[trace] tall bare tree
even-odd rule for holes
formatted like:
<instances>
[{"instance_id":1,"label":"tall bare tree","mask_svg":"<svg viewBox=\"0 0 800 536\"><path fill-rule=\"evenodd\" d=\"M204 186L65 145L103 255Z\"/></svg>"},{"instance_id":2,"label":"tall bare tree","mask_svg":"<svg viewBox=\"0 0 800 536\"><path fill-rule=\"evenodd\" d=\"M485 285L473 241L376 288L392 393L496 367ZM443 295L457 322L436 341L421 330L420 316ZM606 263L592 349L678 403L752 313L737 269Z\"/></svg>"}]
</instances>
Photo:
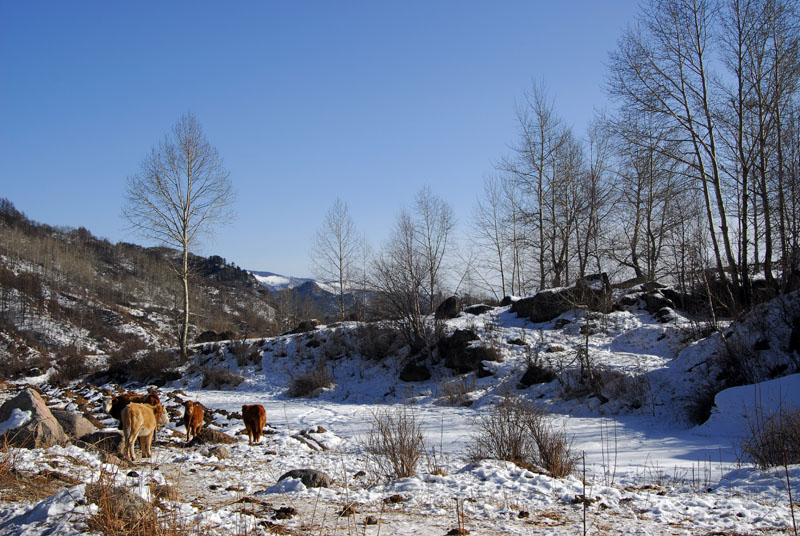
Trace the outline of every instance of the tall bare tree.
<instances>
[{"instance_id":1,"label":"tall bare tree","mask_svg":"<svg viewBox=\"0 0 800 536\"><path fill-rule=\"evenodd\" d=\"M451 233L455 225L455 218L453 210L445 200L433 194L429 187L425 187L417 193L415 200L416 227L415 238L415 246L424 265L425 277L423 288L428 298L428 310L434 310L441 295L442 271L448 251L448 247Z\"/></svg>"},{"instance_id":2,"label":"tall bare tree","mask_svg":"<svg viewBox=\"0 0 800 536\"><path fill-rule=\"evenodd\" d=\"M360 238L348 210L347 204L338 197L325 217L321 226L317 232L314 247L312 253L312 268L317 278L329 281L335 281L337 285L338 299L340 318L344 319L346 314L345 297L347 287L352 285L354 274L354 265L357 261Z\"/></svg>"},{"instance_id":3,"label":"tall bare tree","mask_svg":"<svg viewBox=\"0 0 800 536\"><path fill-rule=\"evenodd\" d=\"M125 203L122 213L134 229L143 235L167 246L176 248L181 252L180 261L172 266L182 283L183 293L183 314L179 340L182 357L187 356L190 305L189 300L189 283L190 275L189 252L198 243L202 235L211 231L213 225L228 222L233 216L231 208L234 197L229 176L217 151L207 140L200 125L194 115L189 113L182 116L165 137L142 162L138 173L127 178Z\"/></svg>"},{"instance_id":4,"label":"tall bare tree","mask_svg":"<svg viewBox=\"0 0 800 536\"><path fill-rule=\"evenodd\" d=\"M619 99L628 109L646 113L674 126L683 146L681 151L673 154L691 171L701 192L718 275L723 282L729 282L728 274L732 274L734 287L739 289L738 268L731 242L726 202L721 173L721 157L718 145L719 129L716 125L709 64L712 25L715 11L708 0L650 0L644 7L637 27L628 29L620 40L617 50L612 53L609 85L610 94Z\"/></svg>"},{"instance_id":5,"label":"tall bare tree","mask_svg":"<svg viewBox=\"0 0 800 536\"><path fill-rule=\"evenodd\" d=\"M429 329L424 316L429 313L425 281L428 276L426 264L417 246L419 240L417 236L418 228L410 214L404 210L398 217L391 235L373 264L372 287L377 293L375 301L383 316L387 317L393 321L413 351L417 352L428 348Z\"/></svg>"}]
</instances>

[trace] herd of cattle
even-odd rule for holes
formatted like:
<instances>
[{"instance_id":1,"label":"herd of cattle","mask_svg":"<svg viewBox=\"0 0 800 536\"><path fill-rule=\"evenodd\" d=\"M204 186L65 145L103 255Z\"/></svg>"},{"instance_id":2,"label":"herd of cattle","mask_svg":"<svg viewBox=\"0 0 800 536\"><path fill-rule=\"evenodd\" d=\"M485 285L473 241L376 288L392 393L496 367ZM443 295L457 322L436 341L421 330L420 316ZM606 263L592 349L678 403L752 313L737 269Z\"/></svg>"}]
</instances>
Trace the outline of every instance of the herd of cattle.
<instances>
[{"instance_id":1,"label":"herd of cattle","mask_svg":"<svg viewBox=\"0 0 800 536\"><path fill-rule=\"evenodd\" d=\"M152 455L151 446L156 429L169 424L166 412L156 392L150 392L146 394L126 393L106 399L104 410L111 416L119 421L119 427L123 433L120 449L121 454L131 461L135 460L134 447L138 437L142 457L148 458ZM242 416L251 445L260 441L266 421L266 411L262 405L242 405ZM183 423L186 429L186 442L189 443L193 437L197 437L203 426L204 412L200 403L189 400L184 403Z\"/></svg>"}]
</instances>

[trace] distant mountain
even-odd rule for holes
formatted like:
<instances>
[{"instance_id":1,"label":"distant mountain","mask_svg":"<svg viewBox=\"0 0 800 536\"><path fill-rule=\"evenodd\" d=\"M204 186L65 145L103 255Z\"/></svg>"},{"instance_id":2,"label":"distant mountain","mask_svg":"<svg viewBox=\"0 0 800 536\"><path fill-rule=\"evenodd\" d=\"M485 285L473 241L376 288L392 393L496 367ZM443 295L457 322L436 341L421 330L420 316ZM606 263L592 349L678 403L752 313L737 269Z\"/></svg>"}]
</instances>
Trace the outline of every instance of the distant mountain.
<instances>
[{"instance_id":1,"label":"distant mountain","mask_svg":"<svg viewBox=\"0 0 800 536\"><path fill-rule=\"evenodd\" d=\"M309 282L316 282L311 278L300 278L291 276L287 276L265 271L249 271L259 283L274 293L284 290L293 289L301 286Z\"/></svg>"},{"instance_id":2,"label":"distant mountain","mask_svg":"<svg viewBox=\"0 0 800 536\"><path fill-rule=\"evenodd\" d=\"M339 313L338 292L338 283L320 281L310 278L302 278L278 274L266 271L249 271L255 278L274 295L284 292L291 292L298 301L311 300L322 317L337 318ZM345 294L345 306L348 310L352 310L360 291L356 285L348 285Z\"/></svg>"}]
</instances>

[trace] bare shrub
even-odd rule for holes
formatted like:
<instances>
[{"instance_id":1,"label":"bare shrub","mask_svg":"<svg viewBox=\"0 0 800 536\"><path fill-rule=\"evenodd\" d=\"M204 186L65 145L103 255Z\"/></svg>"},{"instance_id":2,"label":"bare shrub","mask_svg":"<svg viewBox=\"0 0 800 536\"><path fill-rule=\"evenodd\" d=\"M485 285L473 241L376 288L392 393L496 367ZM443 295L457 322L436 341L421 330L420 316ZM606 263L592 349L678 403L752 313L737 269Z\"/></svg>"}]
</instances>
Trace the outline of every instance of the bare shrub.
<instances>
[{"instance_id":1,"label":"bare shrub","mask_svg":"<svg viewBox=\"0 0 800 536\"><path fill-rule=\"evenodd\" d=\"M741 458L754 464L761 469L800 463L800 408L794 408L765 414L760 408L756 408L754 415L747 416L748 435L740 441L739 448Z\"/></svg>"},{"instance_id":2,"label":"bare shrub","mask_svg":"<svg viewBox=\"0 0 800 536\"><path fill-rule=\"evenodd\" d=\"M415 475L419 461L425 452L424 438L421 432L421 423L418 422L414 413L408 406L404 405L391 409L383 409L372 412L371 419L371 429L364 441L364 448L380 473L388 479L403 478Z\"/></svg>"},{"instance_id":3,"label":"bare shrub","mask_svg":"<svg viewBox=\"0 0 800 536\"><path fill-rule=\"evenodd\" d=\"M174 350L161 349L159 350L152 350L134 360L128 370L128 375L131 380L144 382L149 381L156 383L163 383L176 380L180 378L180 374L176 371L176 366L180 364L179 356Z\"/></svg>"},{"instance_id":4,"label":"bare shrub","mask_svg":"<svg viewBox=\"0 0 800 536\"><path fill-rule=\"evenodd\" d=\"M297 376L292 377L288 395L296 398L313 396L319 389L323 389L330 386L334 383L327 364L324 359L317 359L312 367L305 372Z\"/></svg>"},{"instance_id":5,"label":"bare shrub","mask_svg":"<svg viewBox=\"0 0 800 536\"><path fill-rule=\"evenodd\" d=\"M475 378L470 376L462 376L464 377L453 378L443 381L440 385L440 394L445 398L447 405L454 406L461 406L466 407L471 405L472 401L468 396L475 388Z\"/></svg>"},{"instance_id":6,"label":"bare shrub","mask_svg":"<svg viewBox=\"0 0 800 536\"><path fill-rule=\"evenodd\" d=\"M546 472L557 479L573 473L578 459L571 451L571 443L564 431L554 429L542 407L531 402L517 397L507 396L494 406L489 413L478 418L473 444L468 452L474 461L488 458L509 461L521 467L537 472Z\"/></svg>"},{"instance_id":7,"label":"bare shrub","mask_svg":"<svg viewBox=\"0 0 800 536\"><path fill-rule=\"evenodd\" d=\"M217 388L229 386L234 387L238 386L245 378L241 375L233 372L229 370L213 366L202 369L202 380L201 384L203 388L208 387L217 387Z\"/></svg>"},{"instance_id":8,"label":"bare shrub","mask_svg":"<svg viewBox=\"0 0 800 536\"><path fill-rule=\"evenodd\" d=\"M75 380L85 377L94 370L87 364L85 356L81 355L76 348L69 348L57 358L56 370L49 378L49 384L59 387L63 387Z\"/></svg>"},{"instance_id":9,"label":"bare shrub","mask_svg":"<svg viewBox=\"0 0 800 536\"><path fill-rule=\"evenodd\" d=\"M261 356L260 348L257 343L252 345L245 340L236 340L231 342L228 346L229 351L236 359L237 364L240 368L251 364L256 365L259 363Z\"/></svg>"},{"instance_id":10,"label":"bare shrub","mask_svg":"<svg viewBox=\"0 0 800 536\"><path fill-rule=\"evenodd\" d=\"M51 365L50 355L44 351L35 354L31 356L24 356L20 350L13 349L6 358L0 360L0 380L12 380L35 371L42 372L46 371Z\"/></svg>"},{"instance_id":11,"label":"bare shrub","mask_svg":"<svg viewBox=\"0 0 800 536\"><path fill-rule=\"evenodd\" d=\"M358 339L358 351L366 358L377 360L381 360L393 354L397 349L400 333L396 330L388 326L378 322L362 323L358 325L356 332Z\"/></svg>"}]
</instances>

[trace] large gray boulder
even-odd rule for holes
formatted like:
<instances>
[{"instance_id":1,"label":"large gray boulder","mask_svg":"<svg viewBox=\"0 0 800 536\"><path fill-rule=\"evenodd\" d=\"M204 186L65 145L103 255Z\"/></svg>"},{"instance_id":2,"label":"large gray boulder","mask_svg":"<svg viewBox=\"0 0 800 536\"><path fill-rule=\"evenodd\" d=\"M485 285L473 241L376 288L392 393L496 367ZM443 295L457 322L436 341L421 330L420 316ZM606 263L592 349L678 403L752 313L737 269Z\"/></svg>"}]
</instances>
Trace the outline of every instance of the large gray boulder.
<instances>
[{"instance_id":1,"label":"large gray boulder","mask_svg":"<svg viewBox=\"0 0 800 536\"><path fill-rule=\"evenodd\" d=\"M58 422L37 391L31 388L25 388L13 398L5 402L0 408L0 424L6 424L6 430L0 440L5 440L9 445L27 448L45 448L55 445L63 445L68 443L69 439ZM8 425L18 424L12 428L8 428Z\"/></svg>"},{"instance_id":2,"label":"large gray boulder","mask_svg":"<svg viewBox=\"0 0 800 536\"><path fill-rule=\"evenodd\" d=\"M328 487L330 486L331 480L328 475L320 471L312 469L295 469L285 473L277 480L280 481L289 478L295 478L300 479L307 488Z\"/></svg>"},{"instance_id":3,"label":"large gray boulder","mask_svg":"<svg viewBox=\"0 0 800 536\"><path fill-rule=\"evenodd\" d=\"M53 415L61 426L65 434L72 439L79 439L85 436L92 434L97 431L97 427L89 420L81 415L70 411L62 410L52 410Z\"/></svg>"},{"instance_id":4,"label":"large gray boulder","mask_svg":"<svg viewBox=\"0 0 800 536\"><path fill-rule=\"evenodd\" d=\"M527 318L536 323L549 321L570 310L578 308L604 313L610 312L613 304L613 298L612 289L606 273L591 275L577 281L574 286L552 289L545 289L532 296L521 299L512 304L510 311L517 314L521 318Z\"/></svg>"}]
</instances>

